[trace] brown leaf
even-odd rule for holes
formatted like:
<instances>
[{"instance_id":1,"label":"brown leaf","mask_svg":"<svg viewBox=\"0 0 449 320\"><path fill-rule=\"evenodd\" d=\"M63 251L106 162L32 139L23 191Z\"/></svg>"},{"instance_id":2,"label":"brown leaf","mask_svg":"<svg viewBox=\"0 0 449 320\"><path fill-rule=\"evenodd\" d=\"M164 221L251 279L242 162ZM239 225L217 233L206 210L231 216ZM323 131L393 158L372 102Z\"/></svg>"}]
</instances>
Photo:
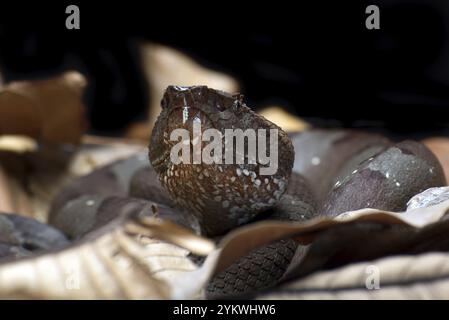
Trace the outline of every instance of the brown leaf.
<instances>
[{"instance_id":1,"label":"brown leaf","mask_svg":"<svg viewBox=\"0 0 449 320\"><path fill-rule=\"evenodd\" d=\"M301 245L307 245L314 241L320 233L336 226L348 224L355 222L377 222L392 225L399 225L415 227L421 227L439 221L445 214L449 207L449 201L446 201L431 207L417 209L401 213L390 212L371 209L364 209L345 213L333 219L325 218L318 218L303 222L281 222L265 221L256 223L239 228L229 233L222 241L220 247L220 254L214 270L212 274L217 274L238 259L249 252L253 249L280 239L289 238L294 237Z\"/></svg>"},{"instance_id":2,"label":"brown leaf","mask_svg":"<svg viewBox=\"0 0 449 320\"><path fill-rule=\"evenodd\" d=\"M0 135L25 135L46 143L71 143L76 144L80 143L82 134L86 131L85 107L81 100L86 83L86 78L77 72L67 72L60 76L44 80L13 82L3 87L0 92Z\"/></svg>"},{"instance_id":3,"label":"brown leaf","mask_svg":"<svg viewBox=\"0 0 449 320\"><path fill-rule=\"evenodd\" d=\"M274 123L280 127L287 132L299 132L304 131L310 129L311 125L304 120L300 118L295 115L288 112L280 106L268 106L258 112L265 118Z\"/></svg>"}]
</instances>

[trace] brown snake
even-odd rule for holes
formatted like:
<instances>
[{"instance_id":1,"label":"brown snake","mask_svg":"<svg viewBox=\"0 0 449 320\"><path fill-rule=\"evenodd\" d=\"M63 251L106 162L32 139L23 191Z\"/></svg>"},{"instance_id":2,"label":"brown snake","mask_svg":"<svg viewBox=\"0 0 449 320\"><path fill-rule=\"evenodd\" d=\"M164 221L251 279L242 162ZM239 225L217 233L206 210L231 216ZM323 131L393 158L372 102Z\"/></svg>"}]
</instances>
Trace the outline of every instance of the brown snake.
<instances>
[{"instance_id":1,"label":"brown snake","mask_svg":"<svg viewBox=\"0 0 449 320\"><path fill-rule=\"evenodd\" d=\"M292 143L284 131L247 107L239 95L231 95L202 86L192 87L175 87L171 86L166 89L162 102L162 110L154 127L149 148L150 161L158 174L161 183L178 207L196 216L199 221L201 231L205 234L214 236L219 235L251 220L259 213L275 207L286 188L293 167L294 153ZM277 129L279 137L278 153L280 165L274 175L259 175L260 162L249 164L247 160L242 164L224 164L226 159L220 159L222 163L205 164L203 160L196 164L192 162L175 164L169 156L176 142L169 139L174 129L185 128L192 136L191 142L193 145L193 123L200 123L203 134L206 129L213 128L221 132L224 138L226 129L256 130L263 129ZM201 139L197 142L203 150L206 144ZM222 158L225 154L225 145L222 145Z\"/></svg>"},{"instance_id":2,"label":"brown snake","mask_svg":"<svg viewBox=\"0 0 449 320\"><path fill-rule=\"evenodd\" d=\"M234 228L261 217L269 219L288 220L303 220L315 214L315 201L304 178L298 175L293 176L294 183L289 184L292 174L294 151L290 138L283 130L246 106L241 95L232 95L203 86L187 87L177 87L171 86L166 89L162 102L162 111L154 127L149 148L149 157L162 185L167 191L171 199L180 210L195 217L202 233L211 236L219 236ZM210 128L218 129L225 137L225 129L240 129L244 131L248 129L276 129L278 133L278 147L279 167L273 175L259 175L260 163L224 164L224 158L221 164L189 163L173 163L169 155L176 142L170 139L173 129L184 128L193 136L193 125L200 122L202 132ZM282 275L294 254L297 246L293 240L286 239L255 250L238 261L216 277L207 288L210 296L246 292L264 288L275 284ZM223 144L222 156L227 152ZM200 140L201 148L204 148L204 141Z\"/></svg>"}]
</instances>

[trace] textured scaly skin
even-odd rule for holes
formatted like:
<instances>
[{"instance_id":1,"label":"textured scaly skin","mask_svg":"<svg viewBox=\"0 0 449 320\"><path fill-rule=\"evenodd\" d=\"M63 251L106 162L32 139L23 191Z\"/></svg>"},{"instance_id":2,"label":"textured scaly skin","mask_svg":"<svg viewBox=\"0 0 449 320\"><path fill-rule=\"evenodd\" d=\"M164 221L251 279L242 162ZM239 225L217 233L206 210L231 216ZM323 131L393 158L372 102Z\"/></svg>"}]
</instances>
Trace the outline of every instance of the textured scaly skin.
<instances>
[{"instance_id":1,"label":"textured scaly skin","mask_svg":"<svg viewBox=\"0 0 449 320\"><path fill-rule=\"evenodd\" d=\"M276 206L287 187L294 160L294 152L292 144L286 133L279 127L251 110L243 103L241 95L232 95L203 86L185 87L168 86L162 101L162 111L157 120L154 127L149 148L149 158L159 177L161 183L168 192L177 207L196 217L204 235L219 235L247 222L260 213ZM211 128L218 129L225 137L225 129L240 129L267 130L267 150L269 150L269 129L278 129L278 171L273 175L259 175L259 164L248 164L246 160L244 164L224 164L225 151L223 142L223 164L174 164L170 159L170 150L179 141L169 141L172 130L180 128L189 130L193 139L193 125L195 121L201 123L201 131ZM198 141L203 149L209 142Z\"/></svg>"}]
</instances>

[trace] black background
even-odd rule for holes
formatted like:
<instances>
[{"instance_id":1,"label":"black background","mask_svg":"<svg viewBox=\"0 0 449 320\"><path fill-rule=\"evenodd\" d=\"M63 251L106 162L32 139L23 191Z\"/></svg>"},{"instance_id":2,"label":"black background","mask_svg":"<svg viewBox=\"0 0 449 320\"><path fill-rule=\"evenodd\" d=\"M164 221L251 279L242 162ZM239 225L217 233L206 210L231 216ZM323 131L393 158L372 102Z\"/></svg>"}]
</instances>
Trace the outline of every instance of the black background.
<instances>
[{"instance_id":1,"label":"black background","mask_svg":"<svg viewBox=\"0 0 449 320\"><path fill-rule=\"evenodd\" d=\"M6 81L35 78L52 75L65 70L76 69L88 76L90 84L86 96L93 133L117 134L133 120L144 119L148 100L147 85L138 54L138 44L143 41L155 41L181 49L209 67L228 72L239 80L250 105L257 108L277 102L294 113L322 126L333 126L385 128L391 132L410 135L445 133L449 123L449 2L424 0L354 1L280 1L260 2L252 1L166 2L129 0L116 2L106 1L24 1L3 2L0 11L0 67ZM65 9L71 3L80 7L81 30L66 30L65 25ZM380 7L381 30L366 30L365 25L365 9L371 3Z\"/></svg>"},{"instance_id":2,"label":"black background","mask_svg":"<svg viewBox=\"0 0 449 320\"><path fill-rule=\"evenodd\" d=\"M165 301L34 301L0 301L0 306L2 311L18 317L25 316L32 316L38 313L42 315L47 319L58 319L69 314L75 319L90 317L107 318L111 317L132 319L142 317L162 319L286 319L296 319L304 317L336 317L340 316L346 319L380 319L389 316L405 318L414 316L420 318L429 317L429 310L444 312L448 301L334 301L320 301L316 300L300 301L255 301L235 300L215 301L211 300ZM182 305L187 306L205 306L218 310L217 304L249 305L248 304L274 305L277 312L273 315L219 315L210 313L205 317L186 315L173 315L173 309Z\"/></svg>"}]
</instances>

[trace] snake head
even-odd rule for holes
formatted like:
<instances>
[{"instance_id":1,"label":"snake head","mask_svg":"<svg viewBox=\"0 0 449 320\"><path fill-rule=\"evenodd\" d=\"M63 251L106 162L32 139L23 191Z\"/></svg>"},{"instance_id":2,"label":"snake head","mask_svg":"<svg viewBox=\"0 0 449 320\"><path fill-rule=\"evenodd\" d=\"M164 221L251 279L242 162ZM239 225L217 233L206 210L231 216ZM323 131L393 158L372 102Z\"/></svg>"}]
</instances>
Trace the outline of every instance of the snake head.
<instances>
[{"instance_id":1,"label":"snake head","mask_svg":"<svg viewBox=\"0 0 449 320\"><path fill-rule=\"evenodd\" d=\"M166 89L161 102L162 110L154 126L149 148L149 157L152 165L158 174L161 183L171 196L175 204L180 208L196 216L204 232L209 235L216 235L248 221L259 213L275 206L286 187L292 170L294 155L292 144L286 133L281 129L246 106L240 94L230 94L203 86L184 87L170 86ZM276 133L276 152L279 156L279 168L271 174L261 173L265 164L258 161L254 151L250 156L250 147L256 147L256 141L263 141L272 154L270 144L272 140L268 137L273 129ZM254 141L247 136L240 140L245 146L228 157L228 150L237 144L237 137L231 138L232 146L226 143L229 131L238 131L253 134ZM213 163L204 161L204 154L211 141L219 143L219 147L212 152L215 159ZM189 154L182 162L177 162L171 157L180 150ZM173 133L177 133L181 128L183 135L180 140L173 138ZM210 140L203 139L212 131L216 135ZM260 130L268 132L264 138L259 138L258 134ZM195 162L195 156L199 154L199 161ZM238 156L242 161L237 161Z\"/></svg>"},{"instance_id":2,"label":"snake head","mask_svg":"<svg viewBox=\"0 0 449 320\"><path fill-rule=\"evenodd\" d=\"M242 112L243 106L243 96L239 94L232 95L222 91L212 89L205 86L194 86L190 87L174 86L168 86L161 101L162 110L155 124L152 135L149 151L149 155L150 161L157 172L163 172L169 165L169 153L174 144L170 139L170 134L176 129L185 129L192 133L194 123L200 123L202 131L210 128L239 127L238 122L239 120L238 115Z\"/></svg>"}]
</instances>

